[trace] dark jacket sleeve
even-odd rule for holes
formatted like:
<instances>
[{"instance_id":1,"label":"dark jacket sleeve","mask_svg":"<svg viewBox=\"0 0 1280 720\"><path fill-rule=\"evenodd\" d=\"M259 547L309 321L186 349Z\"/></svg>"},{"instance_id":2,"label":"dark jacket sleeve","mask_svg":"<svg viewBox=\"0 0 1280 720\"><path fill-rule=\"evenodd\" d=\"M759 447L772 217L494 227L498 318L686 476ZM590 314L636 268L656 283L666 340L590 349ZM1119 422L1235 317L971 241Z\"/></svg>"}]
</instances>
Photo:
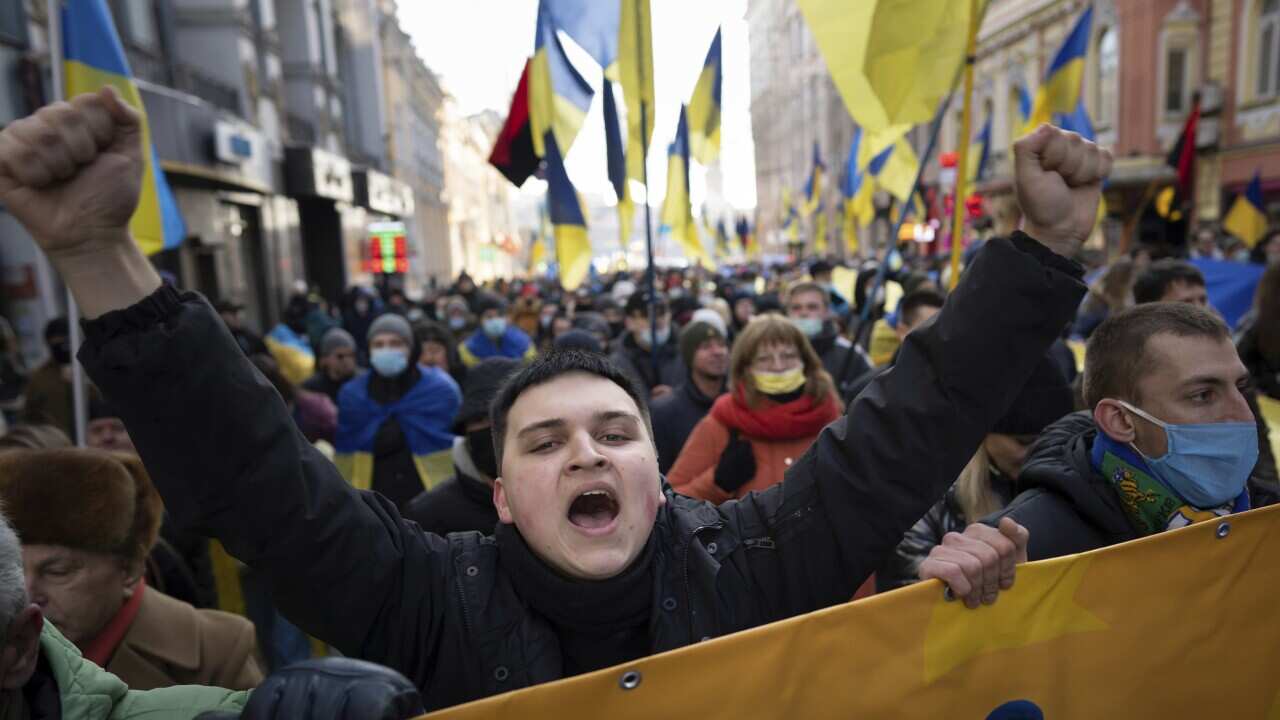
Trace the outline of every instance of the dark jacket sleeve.
<instances>
[{"instance_id":1,"label":"dark jacket sleeve","mask_svg":"<svg viewBox=\"0 0 1280 720\"><path fill-rule=\"evenodd\" d=\"M893 369L877 377L848 408L847 415L828 426L777 487L720 506L727 526L749 545L752 536L765 535L775 549L772 553L751 553L742 572L759 577L780 576L780 582L752 582L767 597L767 615L786 616L846 601L884 561L911 526L941 499L994 423L1005 413L1045 352L1074 313L1085 291L1079 266L1056 255L1019 232L1011 238L987 242L936 319L907 336Z\"/></svg>"},{"instance_id":2,"label":"dark jacket sleeve","mask_svg":"<svg viewBox=\"0 0 1280 720\"><path fill-rule=\"evenodd\" d=\"M1028 561L1035 561L1088 551L1133 539L1133 533L1123 536L1107 532L1088 521L1068 499L1057 493L1044 488L1033 488L1019 494L1009 506L981 520L985 524L996 526L1002 518L1008 517L1031 531L1028 546Z\"/></svg>"},{"instance_id":3,"label":"dark jacket sleeve","mask_svg":"<svg viewBox=\"0 0 1280 720\"><path fill-rule=\"evenodd\" d=\"M876 574L876 582L877 592L884 592L906 586L918 581L919 566L934 547L941 543L945 534L950 531L947 521L947 503L945 498L937 503L919 520L908 530L902 540L888 557L883 566Z\"/></svg>"},{"instance_id":4,"label":"dark jacket sleeve","mask_svg":"<svg viewBox=\"0 0 1280 720\"><path fill-rule=\"evenodd\" d=\"M422 684L434 665L431 655L439 644L449 571L447 542L401 521L393 506L377 494L352 490L335 469L297 430L280 396L245 357L215 312L201 297L165 286L138 304L85 324L87 342L79 354L91 377L121 415L174 521L182 527L219 539L233 556L270 578L273 597L283 613L304 630L352 656L376 659Z\"/></svg>"}]
</instances>

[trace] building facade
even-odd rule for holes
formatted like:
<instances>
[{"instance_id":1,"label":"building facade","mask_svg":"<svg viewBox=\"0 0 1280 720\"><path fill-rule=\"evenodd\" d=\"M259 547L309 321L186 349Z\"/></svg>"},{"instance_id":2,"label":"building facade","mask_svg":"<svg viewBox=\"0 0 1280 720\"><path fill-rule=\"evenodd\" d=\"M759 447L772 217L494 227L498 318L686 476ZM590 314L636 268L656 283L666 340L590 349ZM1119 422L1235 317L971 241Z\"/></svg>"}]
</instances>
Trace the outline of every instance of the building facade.
<instances>
[{"instance_id":1,"label":"building facade","mask_svg":"<svg viewBox=\"0 0 1280 720\"><path fill-rule=\"evenodd\" d=\"M519 259L525 256L524 245L518 234L511 201L513 190L510 184L488 161L494 140L501 129L503 118L495 112L487 111L469 116L462 115L453 108L452 101L446 101L445 141L449 150L445 164L445 183L449 214L449 277L454 277L465 270L478 282L523 274L525 269Z\"/></svg>"},{"instance_id":2,"label":"building facade","mask_svg":"<svg viewBox=\"0 0 1280 720\"><path fill-rule=\"evenodd\" d=\"M146 108L154 144L188 230L180 247L156 254L151 260L183 287L244 303L250 323L264 329L275 323L289 294L308 288L336 301L352 284L415 290L448 277L448 216L444 197L443 89L398 26L394 0L107 0ZM2 312L13 325L30 364L43 358L42 325L66 310L63 288L21 228L0 208L0 267L4 276ZM48 101L51 72L44 0L12 0L0 12L0 126L28 114ZM408 244L408 264L389 274L375 272L368 261L375 232L400 226Z\"/></svg>"}]
</instances>

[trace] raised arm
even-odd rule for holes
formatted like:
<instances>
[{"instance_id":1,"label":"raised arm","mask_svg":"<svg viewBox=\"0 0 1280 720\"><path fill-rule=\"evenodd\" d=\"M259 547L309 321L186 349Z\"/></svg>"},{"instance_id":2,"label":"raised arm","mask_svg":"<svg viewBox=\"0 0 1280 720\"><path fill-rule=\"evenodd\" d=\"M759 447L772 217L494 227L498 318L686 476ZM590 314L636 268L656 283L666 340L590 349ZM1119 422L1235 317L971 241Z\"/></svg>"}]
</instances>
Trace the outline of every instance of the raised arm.
<instances>
[{"instance_id":1,"label":"raised arm","mask_svg":"<svg viewBox=\"0 0 1280 720\"><path fill-rule=\"evenodd\" d=\"M220 539L233 555L272 578L272 593L285 614L304 629L349 654L394 666L420 685L433 666L429 654L442 621L438 599L444 594L446 541L404 525L388 502L372 493L355 492L297 430L279 395L245 358L219 318L202 298L164 287L126 229L138 200L142 171L140 118L111 89L47 107L0 132L0 201L27 227L71 290L88 320L81 357L91 376L123 419L171 514L178 524ZM413 618L397 628L388 628L388 617Z\"/></svg>"},{"instance_id":2,"label":"raised arm","mask_svg":"<svg viewBox=\"0 0 1280 720\"><path fill-rule=\"evenodd\" d=\"M777 548L774 560L759 553L746 556L744 575L768 576L755 564L779 561L785 581L760 590L776 594L772 602L786 615L849 600L858 586L886 559L907 531L947 490L995 422L1005 413L1036 365L1072 315L1086 289L1080 282L1081 269L1069 260L1093 227L1102 180L1110 170L1110 154L1070 133L1044 126L1017 144L1017 192L1024 212L1026 232L991 241L976 257L934 322L909 334L893 369L877 377L850 406L846 416L827 427L778 487L720 507L728 523L735 528L765 528Z\"/></svg>"}]
</instances>

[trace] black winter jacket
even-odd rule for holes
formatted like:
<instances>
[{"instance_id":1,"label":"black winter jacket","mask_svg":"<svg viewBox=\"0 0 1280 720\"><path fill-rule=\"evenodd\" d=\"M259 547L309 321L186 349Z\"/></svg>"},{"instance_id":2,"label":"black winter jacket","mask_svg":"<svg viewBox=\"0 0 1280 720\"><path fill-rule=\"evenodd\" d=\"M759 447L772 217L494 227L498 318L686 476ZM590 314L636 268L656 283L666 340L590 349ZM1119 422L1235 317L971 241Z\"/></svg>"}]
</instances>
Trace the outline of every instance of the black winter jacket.
<instances>
[{"instance_id":1,"label":"black winter jacket","mask_svg":"<svg viewBox=\"0 0 1280 720\"><path fill-rule=\"evenodd\" d=\"M1049 426L1030 449L1019 478L1019 486L1024 489L1009 506L981 521L994 526L1004 517L1010 517L1030 531L1028 559L1032 561L1087 551L1135 539L1142 536L1123 508L1113 485L1092 468L1091 452L1098 430L1088 411L1071 414ZM1248 487L1253 508L1273 504L1280 500L1276 486L1251 476Z\"/></svg>"},{"instance_id":2,"label":"black winter jacket","mask_svg":"<svg viewBox=\"0 0 1280 720\"><path fill-rule=\"evenodd\" d=\"M869 360L861 349L839 334L833 324L829 321L824 324L823 333L809 340L811 344L820 357L824 367L834 380L842 398L852 399L847 393L856 381L872 369Z\"/></svg>"},{"instance_id":3,"label":"black winter jacket","mask_svg":"<svg viewBox=\"0 0 1280 720\"><path fill-rule=\"evenodd\" d=\"M665 385L674 388L681 384L688 375L679 351L677 339L674 332L668 342L658 348L658 371L655 376L651 351L639 346L632 333L628 332L612 344L617 346L611 355L611 359L635 379L648 401L653 388L659 385Z\"/></svg>"},{"instance_id":4,"label":"black winter jacket","mask_svg":"<svg viewBox=\"0 0 1280 720\"><path fill-rule=\"evenodd\" d=\"M710 410L716 398L705 396L690 378L669 395L654 401L650 410L655 442L658 451L659 471L665 475L674 464L696 425Z\"/></svg>"},{"instance_id":5,"label":"black winter jacket","mask_svg":"<svg viewBox=\"0 0 1280 720\"><path fill-rule=\"evenodd\" d=\"M472 531L492 533L498 522L498 516L493 501L493 488L479 478L480 474L467 452L465 438L460 437L455 442L452 452L454 460L454 476L431 489L420 493L404 509L404 518L417 523L425 531L441 535L457 532Z\"/></svg>"},{"instance_id":6,"label":"black winter jacket","mask_svg":"<svg viewBox=\"0 0 1280 720\"><path fill-rule=\"evenodd\" d=\"M242 355L218 317L201 297L164 287L138 304L88 323L81 360L124 420L175 521L220 540L233 556L270 578L273 599L288 619L346 654L388 665L413 680L430 710L557 679L565 675L559 640L548 620L532 611L500 568L497 542L479 533L432 535L401 519L393 504L374 493L355 490L299 433L273 388ZM907 531L944 493L997 419L1002 416L1084 293L1080 269L1018 233L1010 240L990 241L972 264L935 323L907 339L894 371L878 380L794 462L782 484L715 507L668 491L655 522L648 646L661 652L848 601Z\"/></svg>"}]
</instances>

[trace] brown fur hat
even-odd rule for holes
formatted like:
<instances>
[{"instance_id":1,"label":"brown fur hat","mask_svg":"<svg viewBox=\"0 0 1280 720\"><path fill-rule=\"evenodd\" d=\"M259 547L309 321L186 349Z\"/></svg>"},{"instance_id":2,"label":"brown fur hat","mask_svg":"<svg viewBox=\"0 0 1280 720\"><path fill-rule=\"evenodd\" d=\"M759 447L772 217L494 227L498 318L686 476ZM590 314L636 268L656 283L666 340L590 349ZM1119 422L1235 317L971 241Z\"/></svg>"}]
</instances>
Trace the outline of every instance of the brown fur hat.
<instances>
[{"instance_id":1,"label":"brown fur hat","mask_svg":"<svg viewBox=\"0 0 1280 720\"><path fill-rule=\"evenodd\" d=\"M139 562L143 560L157 540L163 512L163 504L140 459L130 454L81 449L57 449L0 454L0 498L6 515L24 544L50 544L108 553Z\"/></svg>"}]
</instances>

